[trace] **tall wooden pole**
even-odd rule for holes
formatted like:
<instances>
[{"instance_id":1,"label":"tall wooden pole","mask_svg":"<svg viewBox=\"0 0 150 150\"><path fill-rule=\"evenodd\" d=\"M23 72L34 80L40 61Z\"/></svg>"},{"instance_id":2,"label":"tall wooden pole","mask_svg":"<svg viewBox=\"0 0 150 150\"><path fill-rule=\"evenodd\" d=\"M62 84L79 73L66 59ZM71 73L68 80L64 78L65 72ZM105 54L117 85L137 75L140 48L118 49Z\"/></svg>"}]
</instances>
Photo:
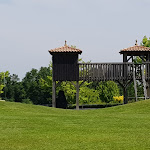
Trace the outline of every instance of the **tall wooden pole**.
<instances>
[{"instance_id":1,"label":"tall wooden pole","mask_svg":"<svg viewBox=\"0 0 150 150\"><path fill-rule=\"evenodd\" d=\"M76 86L76 110L79 110L79 81L77 81Z\"/></svg>"},{"instance_id":2,"label":"tall wooden pole","mask_svg":"<svg viewBox=\"0 0 150 150\"><path fill-rule=\"evenodd\" d=\"M128 102L128 101L127 88L125 87L123 88L124 100L124 104L127 104Z\"/></svg>"},{"instance_id":3,"label":"tall wooden pole","mask_svg":"<svg viewBox=\"0 0 150 150\"><path fill-rule=\"evenodd\" d=\"M147 95L146 84L144 70L144 65L143 63L141 67L142 75L142 80L144 93L145 101L147 99Z\"/></svg>"},{"instance_id":4,"label":"tall wooden pole","mask_svg":"<svg viewBox=\"0 0 150 150\"><path fill-rule=\"evenodd\" d=\"M124 85L126 85L127 79L126 81L127 75L127 66L125 63L123 66L123 72L124 82L123 80ZM128 102L128 97L127 90L127 86L125 86L123 88L124 100L124 104L127 104ZM123 63L127 62L127 54L124 53L123 56Z\"/></svg>"},{"instance_id":5,"label":"tall wooden pole","mask_svg":"<svg viewBox=\"0 0 150 150\"><path fill-rule=\"evenodd\" d=\"M135 97L135 101L137 101L137 87L136 82L135 69L135 65L133 63L133 81L134 85Z\"/></svg>"},{"instance_id":6,"label":"tall wooden pole","mask_svg":"<svg viewBox=\"0 0 150 150\"><path fill-rule=\"evenodd\" d=\"M147 69L147 73L148 77L147 84L147 97L150 98L150 79L149 81L150 75L150 64L147 64L146 63ZM150 63L150 53L148 53L147 63L148 61Z\"/></svg>"},{"instance_id":7,"label":"tall wooden pole","mask_svg":"<svg viewBox=\"0 0 150 150\"><path fill-rule=\"evenodd\" d=\"M56 81L53 81L52 90L52 107L56 107Z\"/></svg>"}]
</instances>

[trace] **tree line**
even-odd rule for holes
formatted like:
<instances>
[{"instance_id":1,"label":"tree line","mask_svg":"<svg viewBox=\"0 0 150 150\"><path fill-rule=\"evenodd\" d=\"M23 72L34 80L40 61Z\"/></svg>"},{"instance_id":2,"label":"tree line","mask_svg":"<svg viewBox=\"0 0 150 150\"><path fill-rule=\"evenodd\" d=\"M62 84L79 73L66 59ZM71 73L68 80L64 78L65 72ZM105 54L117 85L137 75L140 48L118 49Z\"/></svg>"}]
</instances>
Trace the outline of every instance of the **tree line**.
<instances>
[{"instance_id":1,"label":"tree line","mask_svg":"<svg viewBox=\"0 0 150 150\"><path fill-rule=\"evenodd\" d=\"M0 74L0 88L1 98L10 101L14 102L31 103L38 105L50 105L52 102L52 69L51 65L48 67L41 67L39 70L35 69L30 70L32 71L27 72L24 78L23 78L21 82L20 80L16 74L9 74L9 72L1 73ZM123 92L122 93L122 88L116 83L113 81L108 81L104 82L85 82L81 85L79 95L80 104L94 104L109 103L113 103L117 102L117 97L122 96ZM62 83L57 87L56 92L57 96L59 91L64 91L65 96L68 103L69 104L75 104L76 100L76 89L72 83L72 82L67 81ZM137 81L138 95L139 97L143 97L143 87L141 83ZM134 97L134 87L133 82L129 87L128 94L130 97ZM4 77L4 73L5 75L5 80Z\"/></svg>"}]
</instances>

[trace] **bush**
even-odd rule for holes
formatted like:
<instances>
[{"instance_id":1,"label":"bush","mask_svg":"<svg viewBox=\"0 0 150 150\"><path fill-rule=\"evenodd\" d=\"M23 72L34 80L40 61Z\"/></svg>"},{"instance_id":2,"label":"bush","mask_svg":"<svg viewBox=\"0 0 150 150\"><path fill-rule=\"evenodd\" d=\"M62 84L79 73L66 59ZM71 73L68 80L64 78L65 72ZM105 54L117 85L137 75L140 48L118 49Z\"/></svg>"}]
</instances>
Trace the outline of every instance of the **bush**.
<instances>
[{"instance_id":1,"label":"bush","mask_svg":"<svg viewBox=\"0 0 150 150\"><path fill-rule=\"evenodd\" d=\"M16 101L12 98L10 99L7 100L11 102L12 102Z\"/></svg>"},{"instance_id":2,"label":"bush","mask_svg":"<svg viewBox=\"0 0 150 150\"><path fill-rule=\"evenodd\" d=\"M119 103L123 103L124 97L122 96L113 96L114 101Z\"/></svg>"},{"instance_id":3,"label":"bush","mask_svg":"<svg viewBox=\"0 0 150 150\"><path fill-rule=\"evenodd\" d=\"M22 99L22 103L31 104L33 104L31 100L29 99Z\"/></svg>"},{"instance_id":4,"label":"bush","mask_svg":"<svg viewBox=\"0 0 150 150\"><path fill-rule=\"evenodd\" d=\"M7 97L5 100L10 102L14 102L15 101L14 98L7 99Z\"/></svg>"},{"instance_id":5,"label":"bush","mask_svg":"<svg viewBox=\"0 0 150 150\"><path fill-rule=\"evenodd\" d=\"M117 85L114 81L109 81L105 82L100 82L98 88L97 86L98 93L99 91L99 96L102 102L109 103L114 101L113 98L115 96L119 96L119 89Z\"/></svg>"}]
</instances>

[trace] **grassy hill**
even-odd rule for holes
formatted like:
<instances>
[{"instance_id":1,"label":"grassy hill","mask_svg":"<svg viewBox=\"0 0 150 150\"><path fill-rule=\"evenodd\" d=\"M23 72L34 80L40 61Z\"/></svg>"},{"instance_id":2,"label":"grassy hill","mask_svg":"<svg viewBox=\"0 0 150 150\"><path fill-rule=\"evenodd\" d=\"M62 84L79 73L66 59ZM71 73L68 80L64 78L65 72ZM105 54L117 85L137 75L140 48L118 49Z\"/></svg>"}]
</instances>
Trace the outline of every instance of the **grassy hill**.
<instances>
[{"instance_id":1,"label":"grassy hill","mask_svg":"<svg viewBox=\"0 0 150 150\"><path fill-rule=\"evenodd\" d=\"M82 110L78 111L74 110L65 110L52 108L41 106L30 105L17 103L4 102L0 102L0 150L81 150L108 150L106 149L114 150L141 150L150 149L150 100L146 100L130 104L108 108L92 110Z\"/></svg>"}]
</instances>

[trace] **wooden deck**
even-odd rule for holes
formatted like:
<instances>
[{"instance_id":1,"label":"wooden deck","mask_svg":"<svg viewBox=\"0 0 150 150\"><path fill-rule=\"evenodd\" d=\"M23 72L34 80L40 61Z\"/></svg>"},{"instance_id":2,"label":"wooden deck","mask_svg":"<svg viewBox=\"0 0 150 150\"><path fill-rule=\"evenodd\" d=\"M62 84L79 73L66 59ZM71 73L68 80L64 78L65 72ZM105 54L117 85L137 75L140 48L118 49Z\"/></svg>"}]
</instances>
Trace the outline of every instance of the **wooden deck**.
<instances>
[{"instance_id":1,"label":"wooden deck","mask_svg":"<svg viewBox=\"0 0 150 150\"><path fill-rule=\"evenodd\" d=\"M134 78L137 80L142 80L142 75L144 75L145 80L149 80L150 76L150 63L137 64L129 63L79 63L79 80L88 81L110 81L108 80L115 81L126 81L131 80Z\"/></svg>"}]
</instances>

